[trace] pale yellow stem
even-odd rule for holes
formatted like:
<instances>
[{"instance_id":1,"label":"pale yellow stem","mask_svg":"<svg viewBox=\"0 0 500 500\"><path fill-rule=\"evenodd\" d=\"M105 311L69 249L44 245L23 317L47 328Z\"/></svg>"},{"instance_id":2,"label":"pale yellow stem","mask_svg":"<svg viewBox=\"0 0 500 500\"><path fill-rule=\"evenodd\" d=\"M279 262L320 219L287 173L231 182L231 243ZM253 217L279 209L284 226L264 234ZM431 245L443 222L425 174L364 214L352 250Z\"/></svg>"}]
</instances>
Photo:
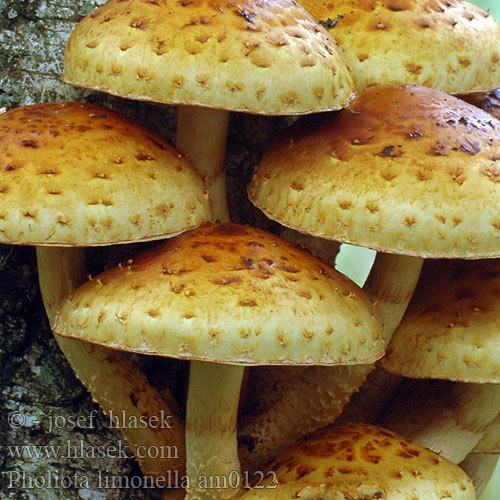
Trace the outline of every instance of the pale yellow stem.
<instances>
[{"instance_id":1,"label":"pale yellow stem","mask_svg":"<svg viewBox=\"0 0 500 500\"><path fill-rule=\"evenodd\" d=\"M179 106L176 145L180 152L184 154L197 169L204 180L211 200L214 220L225 222L230 221L227 200L224 166L228 125L230 113L228 111L191 106Z\"/></svg>"},{"instance_id":2,"label":"pale yellow stem","mask_svg":"<svg viewBox=\"0 0 500 500\"><path fill-rule=\"evenodd\" d=\"M167 470L184 470L185 457L184 434L183 424L175 416L156 390L150 384L145 376L130 360L127 354L73 339L66 338L56 335L56 341L78 377L90 392L93 398L113 420L113 425L120 428L137 458L144 473L150 475L165 475ZM84 250L79 248L37 247L37 257L40 287L47 314L51 325L59 308L73 290L83 282L85 274Z\"/></svg>"},{"instance_id":3,"label":"pale yellow stem","mask_svg":"<svg viewBox=\"0 0 500 500\"><path fill-rule=\"evenodd\" d=\"M192 500L228 500L238 497L244 484L239 463L236 432L239 397L244 370L244 366L236 366L197 361L192 361L191 365L186 418L186 433L187 473L189 480L187 499Z\"/></svg>"},{"instance_id":4,"label":"pale yellow stem","mask_svg":"<svg viewBox=\"0 0 500 500\"><path fill-rule=\"evenodd\" d=\"M364 289L372 298L381 316L384 326L384 337L387 345L400 322L405 312L416 287L423 263L423 258L378 253Z\"/></svg>"},{"instance_id":5,"label":"pale yellow stem","mask_svg":"<svg viewBox=\"0 0 500 500\"><path fill-rule=\"evenodd\" d=\"M498 455L478 454L469 454L460 464L460 466L468 475L472 479L474 483L477 498L479 498L487 486L495 470L498 460Z\"/></svg>"},{"instance_id":6,"label":"pale yellow stem","mask_svg":"<svg viewBox=\"0 0 500 500\"><path fill-rule=\"evenodd\" d=\"M500 412L500 385L490 384L479 384L453 383L442 381L415 381L407 380L403 386L398 398L394 399L378 424L393 430L414 441L442 455L455 463L460 463L476 446L489 426Z\"/></svg>"},{"instance_id":7,"label":"pale yellow stem","mask_svg":"<svg viewBox=\"0 0 500 500\"><path fill-rule=\"evenodd\" d=\"M292 243L308 250L313 255L319 258L330 265L331 267L335 267L335 261L336 257L339 252L341 243L340 242L319 238L293 230L289 228L284 228L280 235Z\"/></svg>"},{"instance_id":8,"label":"pale yellow stem","mask_svg":"<svg viewBox=\"0 0 500 500\"><path fill-rule=\"evenodd\" d=\"M500 412L495 420L489 425L485 433L482 438L478 444L472 452L475 453L483 453L500 454Z\"/></svg>"},{"instance_id":9,"label":"pale yellow stem","mask_svg":"<svg viewBox=\"0 0 500 500\"><path fill-rule=\"evenodd\" d=\"M85 279L85 250L81 248L37 247L36 252L40 287L45 308L50 324L53 324L55 316L64 302L69 296L73 290L83 283ZM59 341L60 337L55 337Z\"/></svg>"}]
</instances>

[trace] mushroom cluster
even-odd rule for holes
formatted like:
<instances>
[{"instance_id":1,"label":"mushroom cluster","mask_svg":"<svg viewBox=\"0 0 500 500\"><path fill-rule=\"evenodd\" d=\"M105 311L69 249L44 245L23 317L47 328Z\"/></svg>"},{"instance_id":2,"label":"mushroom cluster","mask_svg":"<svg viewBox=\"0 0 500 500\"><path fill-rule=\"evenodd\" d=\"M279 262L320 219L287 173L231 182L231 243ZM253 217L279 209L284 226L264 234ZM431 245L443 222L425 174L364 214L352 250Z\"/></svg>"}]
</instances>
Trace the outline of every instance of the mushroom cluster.
<instances>
[{"instance_id":1,"label":"mushroom cluster","mask_svg":"<svg viewBox=\"0 0 500 500\"><path fill-rule=\"evenodd\" d=\"M197 172L183 157L157 135L132 121L107 109L80 103L52 103L16 108L0 115L0 167L2 171L0 207L0 243L36 246L40 287L50 324L70 292L84 281L86 277L84 247L148 241L166 238L207 221L211 214L205 187ZM157 391L149 385L145 376L125 357L115 352L56 336L58 344L82 382L88 387L96 401L107 411L125 411L128 416L140 418L170 410ZM182 422L174 430L124 429L132 448L160 443L174 443L183 451ZM161 472L168 463L164 460L150 462L146 456L143 466Z\"/></svg>"},{"instance_id":2,"label":"mushroom cluster","mask_svg":"<svg viewBox=\"0 0 500 500\"><path fill-rule=\"evenodd\" d=\"M490 477L500 450L500 338L496 306L500 272L500 122L498 118L500 78L500 25L489 13L462 0L341 0L337 2L277 0L111 0L77 25L66 46L63 79L66 83L128 99L179 106L176 150L153 132L112 111L83 103L42 104L14 109L0 116L0 243L36 246L41 293L56 340L77 374L104 411L138 416L173 415L169 401L134 363L129 353L189 361L186 414L165 428L124 428L132 448L167 445L179 450L176 460L138 456L144 475L161 476L173 469L186 474L183 490L165 493L199 500L230 500L241 497L322 500L475 499ZM230 111L266 115L303 115L263 154L248 188L248 198L291 240L242 224L231 223L226 197L224 162ZM333 261L340 242L378 250L377 257L363 290L323 260ZM83 247L163 240L95 276L86 276Z\"/></svg>"},{"instance_id":3,"label":"mushroom cluster","mask_svg":"<svg viewBox=\"0 0 500 500\"><path fill-rule=\"evenodd\" d=\"M291 0L222 2L190 1L168 2L164 0L135 2L111 1L82 21L71 36L66 47L63 80L70 84L102 91L125 98L179 105L177 144L181 152L189 156L202 175L210 192L215 220L229 221L223 164L229 115L230 111L270 115L291 115L340 109L352 99L353 81L340 50L336 43L308 12Z\"/></svg>"}]
</instances>

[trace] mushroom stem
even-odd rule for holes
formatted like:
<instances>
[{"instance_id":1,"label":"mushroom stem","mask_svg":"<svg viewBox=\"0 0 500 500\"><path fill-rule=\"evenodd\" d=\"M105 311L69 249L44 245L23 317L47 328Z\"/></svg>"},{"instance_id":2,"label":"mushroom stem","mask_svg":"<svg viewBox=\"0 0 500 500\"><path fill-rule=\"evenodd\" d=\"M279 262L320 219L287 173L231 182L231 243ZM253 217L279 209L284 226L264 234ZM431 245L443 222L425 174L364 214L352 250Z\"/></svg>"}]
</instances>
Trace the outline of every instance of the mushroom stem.
<instances>
[{"instance_id":1,"label":"mushroom stem","mask_svg":"<svg viewBox=\"0 0 500 500\"><path fill-rule=\"evenodd\" d=\"M500 411L496 418L488 427L483 437L476 447L474 448L473 452L477 453L500 454Z\"/></svg>"},{"instance_id":2,"label":"mushroom stem","mask_svg":"<svg viewBox=\"0 0 500 500\"><path fill-rule=\"evenodd\" d=\"M296 245L306 249L313 255L319 258L333 267L335 267L335 261L340 249L341 243L333 240L328 240L309 235L305 233L301 233L292 229L284 227L281 232L281 236Z\"/></svg>"},{"instance_id":3,"label":"mushroom stem","mask_svg":"<svg viewBox=\"0 0 500 500\"><path fill-rule=\"evenodd\" d=\"M242 488L241 474L237 448L236 430L239 396L244 370L243 366L225 365L201 361L191 361L187 407L186 430L187 473L189 480L187 499L231 499L237 497Z\"/></svg>"},{"instance_id":4,"label":"mushroom stem","mask_svg":"<svg viewBox=\"0 0 500 500\"><path fill-rule=\"evenodd\" d=\"M57 312L73 290L85 281L85 248L48 247L37 247L36 250L38 271L40 287L45 308L49 321L51 326L54 321ZM61 339L56 335L56 339L59 343Z\"/></svg>"},{"instance_id":5,"label":"mushroom stem","mask_svg":"<svg viewBox=\"0 0 500 500\"><path fill-rule=\"evenodd\" d=\"M495 471L499 459L498 455L482 454L469 454L460 464L460 466L468 475L473 481L475 487L477 499L483 493Z\"/></svg>"},{"instance_id":6,"label":"mushroom stem","mask_svg":"<svg viewBox=\"0 0 500 500\"><path fill-rule=\"evenodd\" d=\"M191 106L180 106L178 112L177 134L176 141L177 148L184 154L197 169L204 180L207 187L212 205L213 219L223 222L230 221L227 201L224 165L229 117L229 111Z\"/></svg>"},{"instance_id":7,"label":"mushroom stem","mask_svg":"<svg viewBox=\"0 0 500 500\"><path fill-rule=\"evenodd\" d=\"M486 384L453 383L442 381L422 381L406 380L399 395L387 409L379 423L428 448L439 453L455 463L460 463L476 446L490 425L500 412L500 385Z\"/></svg>"},{"instance_id":8,"label":"mushroom stem","mask_svg":"<svg viewBox=\"0 0 500 500\"><path fill-rule=\"evenodd\" d=\"M183 423L178 420L157 391L152 387L143 373L133 364L125 353L105 348L78 340L55 335L56 341L80 380L90 392L93 398L113 420L115 426L120 427L138 460L143 472L150 475L164 475L168 469L183 470L185 453L183 438ZM37 247L37 258L40 288L46 311L51 325L57 312L72 291L84 281L85 271L84 248ZM149 422L156 425L133 425L139 423Z\"/></svg>"},{"instance_id":9,"label":"mushroom stem","mask_svg":"<svg viewBox=\"0 0 500 500\"><path fill-rule=\"evenodd\" d=\"M424 259L417 257L387 254L378 252L370 274L364 287L375 303L384 324L384 338L387 345L396 329L401 321L416 287L421 271Z\"/></svg>"}]
</instances>

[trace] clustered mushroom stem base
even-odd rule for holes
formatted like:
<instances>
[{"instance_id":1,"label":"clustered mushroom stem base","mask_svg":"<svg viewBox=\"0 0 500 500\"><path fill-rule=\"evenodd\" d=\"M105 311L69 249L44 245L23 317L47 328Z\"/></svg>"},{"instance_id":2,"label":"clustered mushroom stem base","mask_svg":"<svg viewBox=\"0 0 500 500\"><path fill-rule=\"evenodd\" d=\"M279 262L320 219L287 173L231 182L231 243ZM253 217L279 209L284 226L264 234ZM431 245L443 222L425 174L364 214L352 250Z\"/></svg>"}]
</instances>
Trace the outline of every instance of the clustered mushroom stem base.
<instances>
[{"instance_id":1,"label":"clustered mushroom stem base","mask_svg":"<svg viewBox=\"0 0 500 500\"><path fill-rule=\"evenodd\" d=\"M214 221L229 222L230 220L227 202L226 185L224 166L228 126L230 113L229 111L191 106L179 106L176 142L177 147L197 169L204 180L211 200Z\"/></svg>"},{"instance_id":2,"label":"clustered mushroom stem base","mask_svg":"<svg viewBox=\"0 0 500 500\"><path fill-rule=\"evenodd\" d=\"M189 480L187 500L206 500L210 499L225 500L235 498L241 493L244 483L241 473L237 447L237 437L236 432L239 397L244 371L244 367L197 361L191 361L186 420L186 433L187 473Z\"/></svg>"},{"instance_id":3,"label":"clustered mushroom stem base","mask_svg":"<svg viewBox=\"0 0 500 500\"><path fill-rule=\"evenodd\" d=\"M456 464L462 461L475 447L482 438L491 422L500 411L500 389L493 385L458 383L452 389L441 396L439 388L434 395L431 388L426 390L419 386L411 391L407 402L403 404L400 400L393 400L392 396L397 392L398 382L401 377L387 373L382 370L377 370L368 377L367 382L346 408L346 418L367 422L377 421L380 425L390 428L410 439L439 453ZM414 257L403 257L387 256L390 260L382 275L382 285L377 274L371 275L366 287L381 311L384 322L389 327L386 331L386 339L388 343L394 330L400 322L408 301L404 296L405 292L402 287L399 292L400 302L405 306L398 311L397 293L392 299L388 299L398 287L412 281L419 275L422 260ZM388 289L384 284L394 271L394 284ZM381 402L378 407L368 404L372 400ZM407 291L410 297L414 292L408 287ZM381 418L384 402L386 407ZM405 270L405 260L409 264ZM427 397L422 398L423 392ZM422 405L423 400L428 402Z\"/></svg>"},{"instance_id":4,"label":"clustered mushroom stem base","mask_svg":"<svg viewBox=\"0 0 500 500\"><path fill-rule=\"evenodd\" d=\"M168 469L184 470L185 452L183 424L175 416L158 392L151 386L143 373L131 362L126 354L78 340L55 335L56 341L78 377L105 412L119 419L120 427L130 422L121 430L137 457L143 472L148 475L163 476ZM37 247L37 259L40 287L46 311L51 325L59 308L73 290L83 282L85 274L84 248ZM139 422L152 417L158 418L158 422L167 422L168 425L140 428L133 425L134 421ZM157 455L149 451L158 449L170 451Z\"/></svg>"}]
</instances>

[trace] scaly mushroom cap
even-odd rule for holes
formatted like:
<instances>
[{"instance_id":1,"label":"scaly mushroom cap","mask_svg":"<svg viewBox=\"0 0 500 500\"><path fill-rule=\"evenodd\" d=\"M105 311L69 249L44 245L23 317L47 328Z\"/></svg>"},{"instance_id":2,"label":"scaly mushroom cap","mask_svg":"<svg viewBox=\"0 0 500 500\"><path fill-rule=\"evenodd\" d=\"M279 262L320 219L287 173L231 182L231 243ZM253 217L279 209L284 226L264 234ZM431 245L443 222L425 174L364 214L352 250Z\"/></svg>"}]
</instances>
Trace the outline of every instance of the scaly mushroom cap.
<instances>
[{"instance_id":1,"label":"scaly mushroom cap","mask_svg":"<svg viewBox=\"0 0 500 500\"><path fill-rule=\"evenodd\" d=\"M350 499L355 500L412 500L416 499L435 500L449 499L458 500L472 500L476 499L472 482L459 467L436 454L390 431L373 426L358 424L323 429L302 441L280 456L269 468L276 473L277 485L265 481L257 488L249 490L241 499L247 500L271 498L275 499L340 500ZM273 478L268 472L264 477Z\"/></svg>"},{"instance_id":2,"label":"scaly mushroom cap","mask_svg":"<svg viewBox=\"0 0 500 500\"><path fill-rule=\"evenodd\" d=\"M500 383L500 341L498 297L500 293L500 260L427 262L405 317L394 335L381 365L385 370L403 375L407 377L444 379L475 383Z\"/></svg>"},{"instance_id":3,"label":"scaly mushroom cap","mask_svg":"<svg viewBox=\"0 0 500 500\"><path fill-rule=\"evenodd\" d=\"M232 224L207 225L166 241L154 249L141 255L131 264L110 269L77 290L61 310L55 328L57 333L120 349L142 353L236 364L336 364L369 363L382 356L381 325L374 308L368 297L353 283L319 260L282 239L260 230Z\"/></svg>"},{"instance_id":4,"label":"scaly mushroom cap","mask_svg":"<svg viewBox=\"0 0 500 500\"><path fill-rule=\"evenodd\" d=\"M477 93L460 96L462 99L482 109L495 117L495 118L500 119L500 89L493 92L485 93Z\"/></svg>"},{"instance_id":5,"label":"scaly mushroom cap","mask_svg":"<svg viewBox=\"0 0 500 500\"><path fill-rule=\"evenodd\" d=\"M366 89L349 107L337 114L319 118L320 125L300 130L300 125L268 150L257 169L249 189L250 200L271 218L291 228L320 237L339 240L388 252L425 257L472 258L499 256L500 218L497 207L500 200L500 122L484 111L438 91L418 86L391 86Z\"/></svg>"},{"instance_id":6,"label":"scaly mushroom cap","mask_svg":"<svg viewBox=\"0 0 500 500\"><path fill-rule=\"evenodd\" d=\"M489 13L470 3L460 0L393 0L386 2L379 0L301 0L300 4L327 27L342 48L353 76L357 90L361 90L374 85L403 84L415 84L428 86L452 94L496 89L500 83L500 25Z\"/></svg>"},{"instance_id":7,"label":"scaly mushroom cap","mask_svg":"<svg viewBox=\"0 0 500 500\"><path fill-rule=\"evenodd\" d=\"M340 49L322 26L293 0L245 0L235 3L227 0L133 1L111 0L81 22L70 37L65 53L64 81L73 85L89 88L132 99L174 104L186 104L263 114L295 114L342 108L349 102L353 89L353 82Z\"/></svg>"},{"instance_id":8,"label":"scaly mushroom cap","mask_svg":"<svg viewBox=\"0 0 500 500\"><path fill-rule=\"evenodd\" d=\"M194 168L173 148L149 130L107 109L80 103L53 103L16 108L0 115L0 243L16 244L70 246L104 245L124 242L153 240L194 227L210 219L210 209L204 184Z\"/></svg>"}]
</instances>

